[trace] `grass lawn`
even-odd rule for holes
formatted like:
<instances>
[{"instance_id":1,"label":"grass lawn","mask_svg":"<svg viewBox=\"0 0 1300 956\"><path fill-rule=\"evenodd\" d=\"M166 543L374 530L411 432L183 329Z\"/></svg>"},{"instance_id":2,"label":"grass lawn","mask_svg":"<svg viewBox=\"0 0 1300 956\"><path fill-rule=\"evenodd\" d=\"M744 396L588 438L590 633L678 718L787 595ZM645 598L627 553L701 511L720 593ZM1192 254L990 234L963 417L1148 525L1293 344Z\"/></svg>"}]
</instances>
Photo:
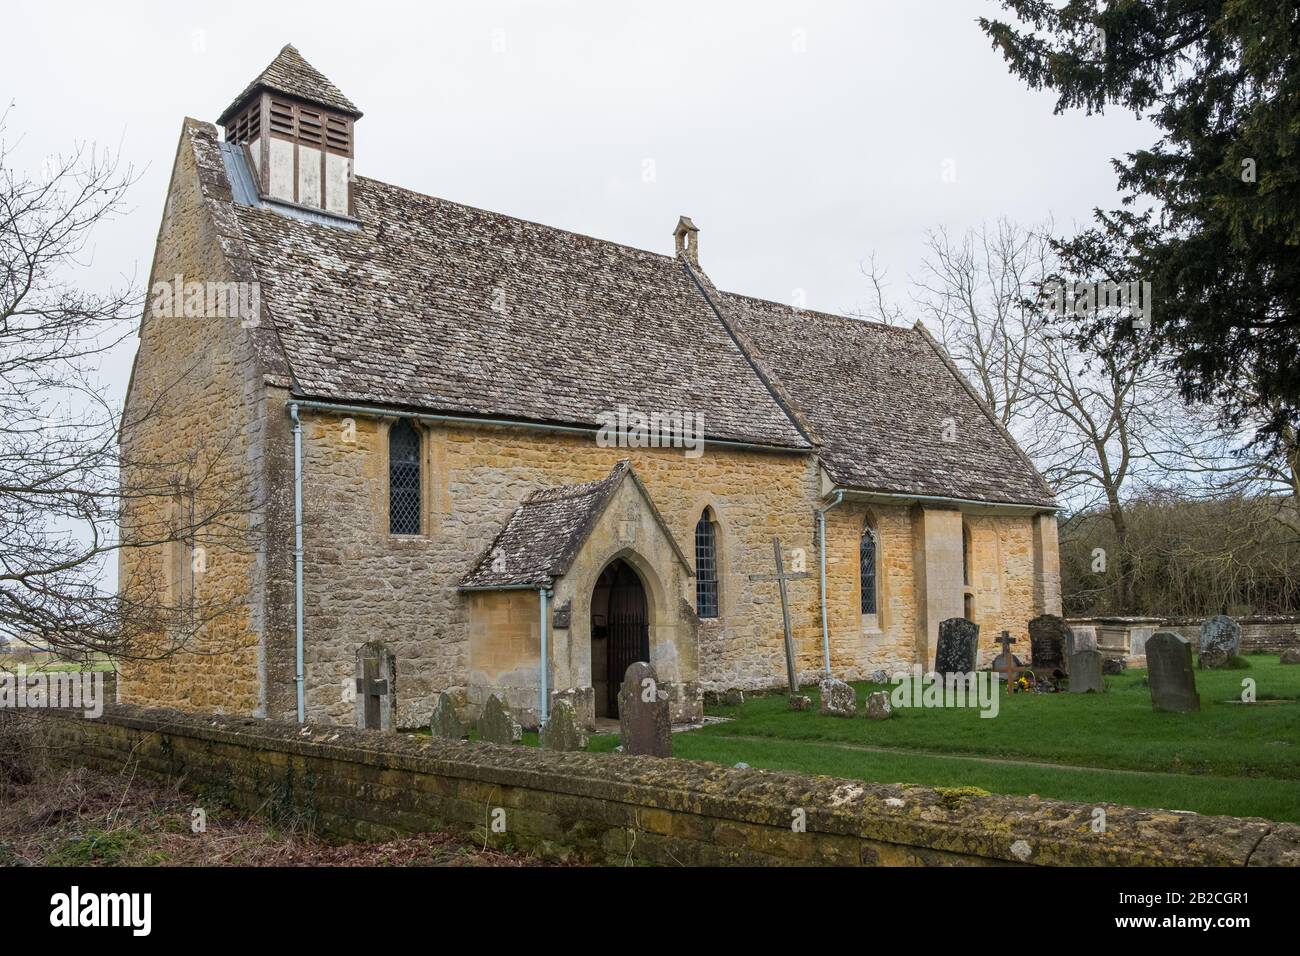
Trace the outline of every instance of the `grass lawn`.
<instances>
[{"instance_id":1,"label":"grass lawn","mask_svg":"<svg viewBox=\"0 0 1300 956\"><path fill-rule=\"evenodd\" d=\"M1002 695L997 718L980 718L977 709L897 709L890 720L849 719L788 711L785 695L752 697L741 707L711 706L707 712L733 720L673 736L675 756L729 765L742 761L754 767L800 771L887 783L978 787L995 792L1089 802L1103 802L1300 821L1300 666L1280 666L1277 656L1251 656L1248 670L1196 671L1202 712L1188 715L1153 713L1143 669L1108 678L1106 694ZM1237 704L1246 676L1256 681L1257 704ZM615 737L594 737L591 750L612 750L618 743ZM890 687L858 682L859 705L868 692ZM816 688L805 690L816 700Z\"/></svg>"}]
</instances>

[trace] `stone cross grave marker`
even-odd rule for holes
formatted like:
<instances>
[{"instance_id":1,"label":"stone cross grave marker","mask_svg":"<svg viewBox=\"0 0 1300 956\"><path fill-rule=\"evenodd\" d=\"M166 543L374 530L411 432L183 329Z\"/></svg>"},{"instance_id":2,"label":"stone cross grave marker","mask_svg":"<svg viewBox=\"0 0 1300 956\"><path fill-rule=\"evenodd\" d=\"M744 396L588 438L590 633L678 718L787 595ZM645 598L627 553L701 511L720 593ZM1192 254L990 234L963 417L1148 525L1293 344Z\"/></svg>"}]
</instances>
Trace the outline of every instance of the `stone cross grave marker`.
<instances>
[{"instance_id":1,"label":"stone cross grave marker","mask_svg":"<svg viewBox=\"0 0 1300 956\"><path fill-rule=\"evenodd\" d=\"M979 625L964 618L950 618L940 622L934 669L939 674L959 673L963 674L975 672L976 668Z\"/></svg>"},{"instance_id":2,"label":"stone cross grave marker","mask_svg":"<svg viewBox=\"0 0 1300 956\"><path fill-rule=\"evenodd\" d=\"M1031 665L1041 677L1050 677L1058 671L1064 674L1069 674L1069 662L1067 654L1067 636L1070 630L1064 619L1056 615L1044 614L1030 620L1028 624L1031 649Z\"/></svg>"},{"instance_id":3,"label":"stone cross grave marker","mask_svg":"<svg viewBox=\"0 0 1300 956\"><path fill-rule=\"evenodd\" d=\"M810 576L807 572L785 573L780 537L774 537L773 542L776 574L750 574L749 579L756 582L773 581L778 582L783 623L784 643L789 691L790 696L797 696L799 687L797 677L788 602L787 581L804 579Z\"/></svg>"},{"instance_id":4,"label":"stone cross grave marker","mask_svg":"<svg viewBox=\"0 0 1300 956\"><path fill-rule=\"evenodd\" d=\"M621 744L624 753L667 757L672 755L671 730L668 695L660 688L655 668L647 662L635 662L628 667L618 695L618 702Z\"/></svg>"},{"instance_id":5,"label":"stone cross grave marker","mask_svg":"<svg viewBox=\"0 0 1300 956\"><path fill-rule=\"evenodd\" d=\"M1191 642L1179 635L1166 631L1155 633L1146 643L1149 688L1154 710L1184 713L1200 711L1200 703L1195 684L1195 674L1192 662Z\"/></svg>"},{"instance_id":6,"label":"stone cross grave marker","mask_svg":"<svg viewBox=\"0 0 1300 956\"><path fill-rule=\"evenodd\" d=\"M1000 644L1003 649L998 659L1002 661L1001 666L997 666L997 659L994 663L993 670L1002 674L1007 683L1007 692L1009 696L1013 691L1013 684L1017 675L1023 668L1016 663L1016 659L1011 650L1011 645L1016 643L1007 630L1003 630L995 643Z\"/></svg>"},{"instance_id":7,"label":"stone cross grave marker","mask_svg":"<svg viewBox=\"0 0 1300 956\"><path fill-rule=\"evenodd\" d=\"M395 665L393 656L381 642L369 642L358 648L355 675L356 725L361 729L392 730L393 699L392 694Z\"/></svg>"}]
</instances>

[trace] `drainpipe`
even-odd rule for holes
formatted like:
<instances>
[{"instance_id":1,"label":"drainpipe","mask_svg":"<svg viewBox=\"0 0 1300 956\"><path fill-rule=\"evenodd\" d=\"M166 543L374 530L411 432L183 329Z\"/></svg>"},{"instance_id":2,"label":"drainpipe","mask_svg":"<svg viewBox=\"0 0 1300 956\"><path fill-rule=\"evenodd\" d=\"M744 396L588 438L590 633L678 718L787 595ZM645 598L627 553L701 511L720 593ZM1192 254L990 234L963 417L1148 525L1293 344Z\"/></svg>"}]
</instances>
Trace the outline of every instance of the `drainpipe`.
<instances>
[{"instance_id":1,"label":"drainpipe","mask_svg":"<svg viewBox=\"0 0 1300 956\"><path fill-rule=\"evenodd\" d=\"M289 410L293 422L294 454L294 509L295 543L294 556L295 570L295 674L297 719L300 724L305 723L304 656L303 624L304 620L303 591L303 517L302 494L302 433L298 403L290 403Z\"/></svg>"},{"instance_id":2,"label":"drainpipe","mask_svg":"<svg viewBox=\"0 0 1300 956\"><path fill-rule=\"evenodd\" d=\"M540 608L539 630L540 634L540 689L541 697L539 709L539 727L545 723L548 717L549 688L548 683L548 662L549 658L548 639L548 606L550 593L545 586L538 589Z\"/></svg>"},{"instance_id":3,"label":"drainpipe","mask_svg":"<svg viewBox=\"0 0 1300 956\"><path fill-rule=\"evenodd\" d=\"M820 595L825 673L830 677L831 672L828 623L827 614L827 590L825 514L843 502L844 493L842 489L836 491L834 500L825 507L817 510L818 532L820 551Z\"/></svg>"}]
</instances>

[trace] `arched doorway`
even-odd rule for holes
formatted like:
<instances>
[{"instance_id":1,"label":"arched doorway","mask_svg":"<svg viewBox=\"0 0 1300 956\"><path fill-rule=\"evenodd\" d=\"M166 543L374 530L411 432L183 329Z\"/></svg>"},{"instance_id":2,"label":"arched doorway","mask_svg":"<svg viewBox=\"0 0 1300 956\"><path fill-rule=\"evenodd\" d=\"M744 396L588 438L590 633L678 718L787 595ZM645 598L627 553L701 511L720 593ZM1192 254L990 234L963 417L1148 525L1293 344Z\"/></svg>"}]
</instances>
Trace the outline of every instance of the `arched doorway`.
<instances>
[{"instance_id":1,"label":"arched doorway","mask_svg":"<svg viewBox=\"0 0 1300 956\"><path fill-rule=\"evenodd\" d=\"M618 716L617 694L626 670L635 661L649 661L649 628L647 595L640 576L627 562L617 558L601 573L593 590L591 605L591 651L596 716L614 718Z\"/></svg>"}]
</instances>

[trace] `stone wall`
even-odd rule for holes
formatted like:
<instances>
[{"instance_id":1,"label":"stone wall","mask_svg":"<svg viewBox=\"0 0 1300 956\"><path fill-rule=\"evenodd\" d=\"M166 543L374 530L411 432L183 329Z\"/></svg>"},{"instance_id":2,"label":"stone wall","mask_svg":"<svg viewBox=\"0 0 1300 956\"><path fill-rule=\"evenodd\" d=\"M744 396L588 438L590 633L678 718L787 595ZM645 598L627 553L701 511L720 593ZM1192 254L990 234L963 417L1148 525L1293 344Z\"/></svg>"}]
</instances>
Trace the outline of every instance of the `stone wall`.
<instances>
[{"instance_id":1,"label":"stone wall","mask_svg":"<svg viewBox=\"0 0 1300 956\"><path fill-rule=\"evenodd\" d=\"M1093 805L898 785L890 786L753 769L735 770L699 762L610 754L558 753L531 748L428 739L341 728L305 728L288 723L111 706L100 720L46 713L46 735L56 759L115 773L129 766L133 777L179 779L203 799L308 822L325 834L348 839L378 839L448 828L476 831L476 838L553 858L612 864L713 865L1039 865L1300 866L1300 826L1265 821L1108 806L1106 833L1092 832ZM489 826L499 808L506 829L498 834Z\"/></svg>"},{"instance_id":2,"label":"stone wall","mask_svg":"<svg viewBox=\"0 0 1300 956\"><path fill-rule=\"evenodd\" d=\"M721 527L721 615L699 635L699 677L705 687L773 687L784 679L780 613L774 585L754 587L747 575L773 571L771 537L779 534L788 550L803 548L813 575L789 586L800 668L811 674L820 668L821 648L812 506L815 493L814 461L806 456L711 448L699 459L687 459L681 450L600 448L591 436L500 427L425 426L425 533L390 536L387 518L387 421L358 417L354 420L304 410L305 618L308 710L311 719L349 723L352 705L341 699L340 687L352 678L355 647L366 640L384 640L398 657L401 685L398 724L406 728L427 722L437 691L465 685L470 672L470 601L456 590L459 580L489 544L515 507L538 487L585 482L604 477L621 458L629 458L671 531L692 561L695 523L706 505L713 507ZM293 640L287 627L277 640Z\"/></svg>"},{"instance_id":3,"label":"stone wall","mask_svg":"<svg viewBox=\"0 0 1300 956\"><path fill-rule=\"evenodd\" d=\"M1300 647L1300 617L1261 616L1236 618L1242 629L1242 652L1246 654L1280 654L1282 650L1291 647ZM1191 641L1194 649L1199 645L1201 619L1170 619L1158 629L1172 631Z\"/></svg>"},{"instance_id":4,"label":"stone wall","mask_svg":"<svg viewBox=\"0 0 1300 956\"><path fill-rule=\"evenodd\" d=\"M254 528L261 492L259 464L264 446L262 378L244 317L191 314L183 301L172 304L178 315L148 308L141 320L139 345L123 418L124 478L130 487L151 489L147 495L132 497L123 520L124 540L173 537L184 523L210 515L216 522L196 535L194 546L204 550L196 571L193 548L178 542L143 549L125 548L119 558L119 580L122 593L151 605L194 605L194 621L208 620L177 654L122 663L121 694L134 701L221 712L254 713L263 712L261 565ZM226 239L206 209L202 184L212 182L216 171L203 168L192 141L197 126L188 120L178 150L151 271L151 307L153 283L233 282L245 278L229 268ZM135 652L144 656L167 649L174 634L150 633L138 637Z\"/></svg>"}]
</instances>

